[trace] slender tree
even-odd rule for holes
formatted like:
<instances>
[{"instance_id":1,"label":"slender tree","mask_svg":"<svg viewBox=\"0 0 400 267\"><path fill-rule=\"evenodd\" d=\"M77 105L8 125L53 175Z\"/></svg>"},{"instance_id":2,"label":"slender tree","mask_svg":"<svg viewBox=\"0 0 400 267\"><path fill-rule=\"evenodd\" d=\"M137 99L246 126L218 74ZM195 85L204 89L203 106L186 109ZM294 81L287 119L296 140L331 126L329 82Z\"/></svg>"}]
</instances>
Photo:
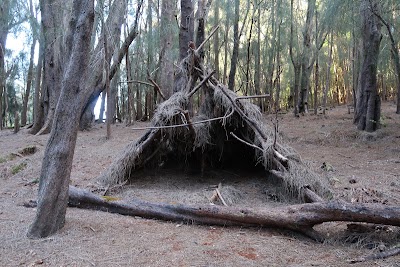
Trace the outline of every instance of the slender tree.
<instances>
[{"instance_id":1,"label":"slender tree","mask_svg":"<svg viewBox=\"0 0 400 267\"><path fill-rule=\"evenodd\" d=\"M161 71L160 83L159 83L164 95L169 98L173 91L174 75L174 66L173 43L174 8L174 0L162 0L161 15L161 23L160 27L161 35L160 37L162 46L161 52L160 73Z\"/></svg>"},{"instance_id":2,"label":"slender tree","mask_svg":"<svg viewBox=\"0 0 400 267\"><path fill-rule=\"evenodd\" d=\"M232 56L231 61L231 66L229 75L228 88L232 90L234 90L235 84L235 78L237 65L239 50L239 15L240 9L239 0L235 0L234 21L233 26L234 24L234 35L233 39L234 39Z\"/></svg>"},{"instance_id":3,"label":"slender tree","mask_svg":"<svg viewBox=\"0 0 400 267\"><path fill-rule=\"evenodd\" d=\"M88 69L90 50L90 38L93 25L94 15L94 0L73 0L72 10L69 28L66 38L66 47L65 52L68 59L63 75L61 86L60 100L55 111L54 121L49 140L46 147L45 156L43 160L39 185L37 213L34 221L28 231L28 237L33 238L42 238L50 235L62 228L65 222L65 217L68 199L68 190L73 157L76 141L78 129L80 112L90 92L85 90L85 82L89 75ZM50 9L42 9L42 18L48 16L54 15L54 13L46 14ZM51 0L42 0L41 7L48 6L52 4Z\"/></svg>"},{"instance_id":4,"label":"slender tree","mask_svg":"<svg viewBox=\"0 0 400 267\"><path fill-rule=\"evenodd\" d=\"M379 49L382 37L381 30L381 24L375 13L379 14L379 9L378 1L372 0L363 0L360 7L360 11L362 19L363 58L361 73L359 80L359 85L357 95L357 106L355 112L354 122L359 130L364 130L368 132L373 132L379 127L380 115L380 98L377 89L377 66L380 49Z\"/></svg>"},{"instance_id":5,"label":"slender tree","mask_svg":"<svg viewBox=\"0 0 400 267\"><path fill-rule=\"evenodd\" d=\"M220 76L220 65L219 63L220 59L219 55L220 43L219 31L217 31L214 35L213 45L214 61L215 75L218 79ZM220 1L215 1L214 4L214 27L216 27L219 25L220 21Z\"/></svg>"},{"instance_id":6,"label":"slender tree","mask_svg":"<svg viewBox=\"0 0 400 267\"><path fill-rule=\"evenodd\" d=\"M4 111L3 100L5 92L5 82L6 78L5 61L5 47L8 33L9 29L9 24L10 4L10 0L4 0L0 7L0 131L3 127Z\"/></svg>"},{"instance_id":7,"label":"slender tree","mask_svg":"<svg viewBox=\"0 0 400 267\"><path fill-rule=\"evenodd\" d=\"M181 18L179 36L179 54L180 60L181 60L187 56L188 47L189 43L194 41L194 16L193 1L191 0L182 0L180 1L181 11Z\"/></svg>"},{"instance_id":8,"label":"slender tree","mask_svg":"<svg viewBox=\"0 0 400 267\"><path fill-rule=\"evenodd\" d=\"M395 27L381 16L373 7L374 6L370 6L370 8L373 12L376 17L384 24L387 30L390 41L391 46L391 50L390 50L394 67L395 73L395 77L397 96L397 104L396 113L400 115L400 60L399 49L396 41L394 37L393 32L395 32Z\"/></svg>"}]
</instances>

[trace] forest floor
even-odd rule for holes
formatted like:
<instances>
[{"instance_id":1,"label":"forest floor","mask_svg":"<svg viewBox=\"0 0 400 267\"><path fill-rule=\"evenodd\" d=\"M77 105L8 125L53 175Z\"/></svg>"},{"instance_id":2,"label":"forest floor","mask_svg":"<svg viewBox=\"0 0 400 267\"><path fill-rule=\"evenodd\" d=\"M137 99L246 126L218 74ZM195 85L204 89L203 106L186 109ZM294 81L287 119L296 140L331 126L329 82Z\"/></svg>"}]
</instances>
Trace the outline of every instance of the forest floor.
<instances>
[{"instance_id":1,"label":"forest floor","mask_svg":"<svg viewBox=\"0 0 400 267\"><path fill-rule=\"evenodd\" d=\"M274 229L206 226L159 221L73 208L68 208L65 227L55 235L41 240L26 239L27 228L35 216L35 209L23 207L23 203L29 200L36 199L41 162L48 136L31 136L23 129L15 135L11 130L0 131L0 266L318 266L400 266L400 256L349 265L347 260L371 254L400 243L399 229L395 227L380 228L371 233L354 233L346 230L347 224L342 222L325 223L317 228L328 237L322 245L296 233ZM294 118L292 114L279 114L279 130L287 144L296 149L305 161L324 179L329 179L335 196L353 202L376 202L391 205L400 205L400 115L395 115L395 104L384 102L382 111L383 127L376 133L368 135L357 131L352 123L353 114L348 114L347 107L337 107L328 111L326 115L310 115ZM267 205L287 205L287 201L267 180L265 174L249 171L220 170L206 172L203 176L171 170L167 171L154 170L139 176L130 184L110 192L121 199L138 198L154 202L185 203L207 203L214 186L220 183L236 195L233 205L252 207ZM73 185L92 190L98 187L95 177L105 170L126 145L141 136L144 131L136 131L131 128L149 125L141 122L129 127L119 124L112 126L112 140L105 141L106 128L99 124L91 130L79 133L71 176ZM39 150L31 155L22 149L34 146ZM274 115L267 115L264 120L270 124L274 119Z\"/></svg>"}]
</instances>

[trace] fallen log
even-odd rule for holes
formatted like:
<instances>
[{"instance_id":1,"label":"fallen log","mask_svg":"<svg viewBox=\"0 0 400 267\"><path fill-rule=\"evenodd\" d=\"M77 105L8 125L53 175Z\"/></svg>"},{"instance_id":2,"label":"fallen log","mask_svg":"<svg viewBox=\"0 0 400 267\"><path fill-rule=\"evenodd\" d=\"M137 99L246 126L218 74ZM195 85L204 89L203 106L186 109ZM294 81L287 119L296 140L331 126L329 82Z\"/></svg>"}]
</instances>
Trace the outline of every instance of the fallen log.
<instances>
[{"instance_id":1,"label":"fallen log","mask_svg":"<svg viewBox=\"0 0 400 267\"><path fill-rule=\"evenodd\" d=\"M295 231L303 234L317 241L323 241L323 236L313 229L313 226L326 222L338 221L361 222L383 224L396 226L400 226L400 206L389 206L378 204L349 203L341 201L318 202L271 208L257 208L252 209L201 205L196 206L192 205L157 203L153 203L135 199L128 202L114 202L108 201L86 190L80 189L70 186L69 191L69 206L80 208L97 210L131 216L136 216L153 219L210 225L233 226L254 226L273 227Z\"/></svg>"}]
</instances>

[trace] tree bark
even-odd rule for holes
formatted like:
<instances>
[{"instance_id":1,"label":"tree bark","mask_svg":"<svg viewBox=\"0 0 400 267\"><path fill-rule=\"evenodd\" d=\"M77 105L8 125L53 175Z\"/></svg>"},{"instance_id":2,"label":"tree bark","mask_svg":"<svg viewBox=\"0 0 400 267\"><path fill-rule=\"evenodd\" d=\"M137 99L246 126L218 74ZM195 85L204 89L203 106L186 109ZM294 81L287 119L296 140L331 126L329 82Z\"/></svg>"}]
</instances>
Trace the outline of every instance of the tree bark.
<instances>
[{"instance_id":1,"label":"tree bark","mask_svg":"<svg viewBox=\"0 0 400 267\"><path fill-rule=\"evenodd\" d=\"M42 85L42 77L43 63L44 47L43 40L41 37L39 40L39 52L38 63L36 67L35 88L33 115L33 125L29 132L30 134L34 134L38 132L43 124L44 119L43 108L41 99Z\"/></svg>"},{"instance_id":2,"label":"tree bark","mask_svg":"<svg viewBox=\"0 0 400 267\"><path fill-rule=\"evenodd\" d=\"M313 60L309 60L312 58L311 36L312 24L312 19L315 12L316 0L309 0L308 3L306 22L305 27L303 33L303 50L301 62L301 73L300 92L298 101L299 113L308 113L308 95L310 82L309 82L313 64Z\"/></svg>"},{"instance_id":3,"label":"tree bark","mask_svg":"<svg viewBox=\"0 0 400 267\"><path fill-rule=\"evenodd\" d=\"M398 46L395 40L392 32L393 26L392 26L379 14L373 9L371 10L373 11L375 16L377 16L380 21L384 24L387 30L389 37L391 45L391 53L395 72L397 93L397 102L396 113L400 115L400 58ZM383 82L382 85L383 87ZM385 96L384 99L385 101Z\"/></svg>"},{"instance_id":4,"label":"tree bark","mask_svg":"<svg viewBox=\"0 0 400 267\"><path fill-rule=\"evenodd\" d=\"M225 28L224 41L224 65L223 74L222 81L223 79L223 84L227 84L226 83L228 76L227 77L228 62L228 40L230 24L231 10L231 6L229 1L226 1L226 4L225 9L227 13L226 16Z\"/></svg>"},{"instance_id":5,"label":"tree bark","mask_svg":"<svg viewBox=\"0 0 400 267\"><path fill-rule=\"evenodd\" d=\"M314 109L314 115L317 115L318 111L318 101L319 83L319 50L317 50L316 53L315 72L315 78L314 101L313 105ZM318 11L315 11L315 25L316 33L318 33ZM318 36L316 36L315 41L316 48L318 45Z\"/></svg>"},{"instance_id":6,"label":"tree bark","mask_svg":"<svg viewBox=\"0 0 400 267\"><path fill-rule=\"evenodd\" d=\"M214 51L214 61L215 75L218 80L220 77L220 68L219 59L220 61L219 54L219 48L220 44L219 37L219 31L217 31L214 35L213 49ZM214 4L214 27L218 27L220 18L219 13L220 5L220 1L215 1Z\"/></svg>"},{"instance_id":7,"label":"tree bark","mask_svg":"<svg viewBox=\"0 0 400 267\"><path fill-rule=\"evenodd\" d=\"M179 204L175 205L162 203L154 203L142 201L138 199L134 199L127 202L110 202L88 191L69 186L69 206L87 209L91 209L131 216L139 216L145 218L156 219L179 222L203 224L209 225L257 227L273 227L292 230L303 234L317 241L323 241L322 235L314 230L313 226L326 222L337 221L362 222L400 226L400 208L397 206L389 206L377 204L353 204L340 201L320 202L294 205L272 208L256 208L252 209L203 205L196 206Z\"/></svg>"},{"instance_id":8,"label":"tree bark","mask_svg":"<svg viewBox=\"0 0 400 267\"><path fill-rule=\"evenodd\" d=\"M92 70L92 74L89 78L86 84L87 90L91 90L93 92L82 111L80 119L80 129L82 130L90 128L94 119L94 109L99 95L105 89L106 79L107 79L104 74L105 64L110 64L113 54L109 52L106 61L104 59L104 31L108 39L107 42L107 51L114 51L115 43L119 43L121 31L121 26L123 22L126 8L126 1L114 1L111 6L108 16L105 22L106 28L101 30L100 36L96 47L90 58L90 63ZM115 74L116 70L112 65L108 79ZM125 50L120 58L118 56L117 67L125 54ZM137 36L136 29L134 27L134 36L132 40Z\"/></svg>"},{"instance_id":9,"label":"tree bark","mask_svg":"<svg viewBox=\"0 0 400 267\"><path fill-rule=\"evenodd\" d=\"M21 126L25 126L27 122L27 114L29 97L31 89L31 87L33 79L33 73L34 57L36 42L37 41L36 30L38 30L37 23L37 21L35 17L33 4L32 0L29 0L30 20L31 27L33 38L31 49L29 67L28 66L27 82L26 89L23 101L23 104L21 114Z\"/></svg>"},{"instance_id":10,"label":"tree bark","mask_svg":"<svg viewBox=\"0 0 400 267\"><path fill-rule=\"evenodd\" d=\"M184 59L187 55L188 48L189 42L193 42L194 34L194 13L193 4L192 0L182 0L180 1L181 9L181 18L179 36L179 50L180 60Z\"/></svg>"},{"instance_id":11,"label":"tree bark","mask_svg":"<svg viewBox=\"0 0 400 267\"><path fill-rule=\"evenodd\" d=\"M3 98L5 94L5 75L6 77L5 68L5 48L8 32L8 21L10 9L10 0L4 0L2 4L0 6L0 130L4 129L3 128L4 113L3 112L4 107L3 106Z\"/></svg>"},{"instance_id":12,"label":"tree bark","mask_svg":"<svg viewBox=\"0 0 400 267\"><path fill-rule=\"evenodd\" d=\"M323 115L327 114L326 113L327 105L327 96L330 89L331 70L332 59L333 49L333 34L331 31L330 36L329 51L327 68L326 71L326 82L325 87L323 93L323 105L322 103L323 109Z\"/></svg>"},{"instance_id":13,"label":"tree bark","mask_svg":"<svg viewBox=\"0 0 400 267\"><path fill-rule=\"evenodd\" d=\"M76 143L80 112L89 92L85 90L85 82L89 75L88 68L90 49L90 38L93 25L94 15L94 0L74 0L66 45L66 55L68 59L61 85L61 93L59 102L55 111L54 121L50 136L45 151L45 156L43 160L39 185L38 198L38 205L35 219L28 231L28 237L33 238L38 238L47 237L63 227L65 220L66 209L68 201L68 190L72 165L73 156ZM42 0L42 7L51 4L51 0ZM52 14L47 14L43 13L50 11L44 8L42 12L42 16L52 16ZM56 78L60 81L60 76Z\"/></svg>"},{"instance_id":14,"label":"tree bark","mask_svg":"<svg viewBox=\"0 0 400 267\"><path fill-rule=\"evenodd\" d=\"M295 36L294 29L294 0L291 0L291 7L290 11L291 15L290 14L291 19L290 34L290 46L289 51L294 70L294 81L292 87L291 93L289 97L289 107L293 105L294 111L294 115L298 117L299 111L298 105L299 93L300 80L301 68L301 64L299 54L295 55L294 48L295 48L294 39L294 34Z\"/></svg>"},{"instance_id":15,"label":"tree bark","mask_svg":"<svg viewBox=\"0 0 400 267\"><path fill-rule=\"evenodd\" d=\"M234 23L234 43L231 61L231 66L229 75L228 86L229 89L234 91L235 82L235 78L237 65L239 50L239 12L240 12L239 8L240 8L239 4L240 0L235 0L235 13L234 18L235 16Z\"/></svg>"},{"instance_id":16,"label":"tree bark","mask_svg":"<svg viewBox=\"0 0 400 267\"><path fill-rule=\"evenodd\" d=\"M64 41L62 33L64 25L63 22L64 15L69 16L63 12L65 12L64 7L60 0L40 0L40 8L42 12L42 24L44 48L44 69L42 90L43 94L42 98L43 100L45 121L41 128L36 134L46 134L50 132L53 123L54 113L59 97L61 89L61 82L64 63L65 65L62 48Z\"/></svg>"},{"instance_id":17,"label":"tree bark","mask_svg":"<svg viewBox=\"0 0 400 267\"><path fill-rule=\"evenodd\" d=\"M170 0L162 0L161 15L161 24L160 29L162 49L162 56L160 64L160 81L159 83L164 95L168 99L172 95L174 84L174 67L173 44L173 27L174 19L173 15L174 7L174 1ZM159 101L161 102L161 97L159 97Z\"/></svg>"},{"instance_id":18,"label":"tree bark","mask_svg":"<svg viewBox=\"0 0 400 267\"><path fill-rule=\"evenodd\" d=\"M363 61L359 80L360 84L357 95L357 106L355 112L355 117L354 121L359 130L364 130L368 132L372 132L378 129L380 120L378 116L380 112L380 106L379 104L380 98L377 91L377 66L380 49L379 48L382 37L380 20L373 14L378 12L378 4L374 1L370 4L368 0L363 0L361 4L361 11L360 11L363 21L362 27L363 49Z\"/></svg>"},{"instance_id":19,"label":"tree bark","mask_svg":"<svg viewBox=\"0 0 400 267\"><path fill-rule=\"evenodd\" d=\"M22 127L26 125L27 121L27 116L28 104L31 88L33 77L33 67L34 55L36 43L36 39L34 39L32 45L31 44L30 60L28 69L27 80L26 88L24 96L23 101L21 116L21 125Z\"/></svg>"}]
</instances>

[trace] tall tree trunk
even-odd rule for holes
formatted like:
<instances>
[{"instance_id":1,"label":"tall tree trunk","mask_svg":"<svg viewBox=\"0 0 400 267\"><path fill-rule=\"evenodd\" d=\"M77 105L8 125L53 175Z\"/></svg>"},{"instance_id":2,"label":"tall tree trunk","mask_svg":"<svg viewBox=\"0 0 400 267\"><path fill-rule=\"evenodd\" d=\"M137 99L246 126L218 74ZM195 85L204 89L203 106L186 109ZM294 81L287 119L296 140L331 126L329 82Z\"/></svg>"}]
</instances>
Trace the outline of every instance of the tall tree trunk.
<instances>
[{"instance_id":1,"label":"tall tree trunk","mask_svg":"<svg viewBox=\"0 0 400 267\"><path fill-rule=\"evenodd\" d=\"M319 51L317 48L316 55L315 74L314 101L313 105L314 109L314 115L317 115L318 109L318 101L319 75ZM316 11L315 14L315 25L316 33L318 33L318 11ZM315 42L316 47L318 47L318 35L316 35Z\"/></svg>"},{"instance_id":2,"label":"tall tree trunk","mask_svg":"<svg viewBox=\"0 0 400 267\"><path fill-rule=\"evenodd\" d=\"M235 0L235 4L234 27L234 43L231 61L231 66L229 76L228 87L230 90L234 90L235 82L235 78L237 65L239 50L239 14L240 10L239 0Z\"/></svg>"},{"instance_id":3,"label":"tall tree trunk","mask_svg":"<svg viewBox=\"0 0 400 267\"><path fill-rule=\"evenodd\" d=\"M33 78L33 74L34 56L36 43L37 39L36 32L37 28L38 28L36 24L37 21L35 17L33 4L32 0L29 0L30 19L31 29L33 37L32 45L31 46L30 61L28 70L27 79L26 91L24 96L22 109L21 116L21 126L25 126L27 122L27 118L28 102Z\"/></svg>"},{"instance_id":4,"label":"tall tree trunk","mask_svg":"<svg viewBox=\"0 0 400 267\"><path fill-rule=\"evenodd\" d=\"M90 63L92 70L92 74L87 81L86 86L88 88L94 88L94 90L88 101L82 111L80 122L80 129L86 129L90 128L94 119L94 108L101 92L105 89L106 79L107 79L104 74L104 64L110 64L113 53L108 53L107 62L104 62L104 55L103 57L104 49L103 32L106 31L108 51L114 51L115 45L120 41L121 29L121 25L123 24L127 1L114 1L111 6L109 13L105 22L106 27L102 30L96 47L91 54ZM111 66L109 79L114 76L118 66L125 54L125 49L133 40L137 35L136 28L134 25L133 30L134 30L133 35L129 34L129 41L126 39L120 50L118 52L118 60ZM142 0L138 2L138 6L141 6Z\"/></svg>"},{"instance_id":5,"label":"tall tree trunk","mask_svg":"<svg viewBox=\"0 0 400 267\"><path fill-rule=\"evenodd\" d=\"M187 54L189 42L193 42L194 34L194 13L193 4L192 0L182 0L180 1L181 9L181 17L179 37L179 50L180 60L181 60L187 56Z\"/></svg>"},{"instance_id":6,"label":"tall tree trunk","mask_svg":"<svg viewBox=\"0 0 400 267\"><path fill-rule=\"evenodd\" d=\"M220 77L220 70L219 59L220 61L219 52L219 48L220 44L219 37L219 31L217 30L214 35L213 49L214 51L214 60L215 76L218 80ZM214 27L217 27L219 24L220 16L219 18L220 1L215 1L214 4Z\"/></svg>"},{"instance_id":7,"label":"tall tree trunk","mask_svg":"<svg viewBox=\"0 0 400 267\"><path fill-rule=\"evenodd\" d=\"M109 80L110 65L108 60L109 56L108 44L107 43L108 41L106 36L105 31L103 32L104 36L104 53L105 71L105 75L106 79L105 84L105 90L102 92L106 94L107 101L106 120L106 138L107 140L111 139L111 122L110 107L111 103L110 88L110 78ZM104 27L104 20L102 21L103 25L103 29Z\"/></svg>"},{"instance_id":8,"label":"tall tree trunk","mask_svg":"<svg viewBox=\"0 0 400 267\"><path fill-rule=\"evenodd\" d=\"M400 115L400 58L398 46L395 40L392 32L394 27L390 25L386 20L382 18L380 14L378 14L373 8L372 10L374 13L378 18L385 26L387 30L389 37L391 45L391 54L395 71L397 99L397 104L396 113Z\"/></svg>"},{"instance_id":9,"label":"tall tree trunk","mask_svg":"<svg viewBox=\"0 0 400 267\"><path fill-rule=\"evenodd\" d=\"M323 94L323 105L322 103L323 109L323 115L325 115L326 114L327 98L328 93L330 89L331 70L332 59L333 49L333 32L331 32L330 35L329 49L328 62L326 72L326 82Z\"/></svg>"},{"instance_id":10,"label":"tall tree trunk","mask_svg":"<svg viewBox=\"0 0 400 267\"><path fill-rule=\"evenodd\" d=\"M5 48L8 32L8 21L10 9L10 0L4 0L0 6L0 130L4 129L3 128L4 121L4 116L3 109L4 111L3 101L5 93L5 81L6 77L5 68Z\"/></svg>"},{"instance_id":11,"label":"tall tree trunk","mask_svg":"<svg viewBox=\"0 0 400 267\"><path fill-rule=\"evenodd\" d=\"M269 40L265 42L265 50L267 51L266 82L266 93L271 95L269 103L266 103L266 108L269 112L271 109L271 105L273 100L274 90L274 70L275 72L276 49L277 29L276 24L278 20L276 13L276 0L273 0L271 4L270 18L271 36Z\"/></svg>"},{"instance_id":12,"label":"tall tree trunk","mask_svg":"<svg viewBox=\"0 0 400 267\"><path fill-rule=\"evenodd\" d=\"M315 12L316 0L308 0L308 4L306 22L305 27L303 33L303 50L301 64L301 79L299 100L298 104L300 113L308 112L308 96L310 81L310 77L312 70L313 62L310 63L310 58L312 58L311 36L312 24L312 19Z\"/></svg>"},{"instance_id":13,"label":"tall tree trunk","mask_svg":"<svg viewBox=\"0 0 400 267\"><path fill-rule=\"evenodd\" d=\"M154 43L153 30L153 17L152 4L152 0L148 0L148 6L147 10L148 10L147 16L148 34L147 33L148 39L148 47L147 52L148 50L147 57L148 69L151 73L152 72L154 68L154 59L153 61L154 53L154 48L153 41ZM146 99L148 99L147 103L148 115L150 120L153 116L154 104L154 90L149 90L146 92L147 96Z\"/></svg>"},{"instance_id":14,"label":"tall tree trunk","mask_svg":"<svg viewBox=\"0 0 400 267\"><path fill-rule=\"evenodd\" d=\"M44 124L36 134L46 134L50 132L53 123L54 113L59 97L61 89L61 84L64 62L62 47L64 42L63 36L61 33L64 27L63 21L64 15L67 16L64 12L65 3L58 0L53 0L49 1L45 0L40 0L40 6L42 13L42 25L44 45L44 69L42 90L43 92L44 117L46 118Z\"/></svg>"},{"instance_id":15,"label":"tall tree trunk","mask_svg":"<svg viewBox=\"0 0 400 267\"><path fill-rule=\"evenodd\" d=\"M136 113L134 105L134 98L133 94L134 94L133 84L130 82L128 82L127 101L127 124L129 125L133 124L136 119ZM126 65L126 70L127 80L130 81L132 80L132 72L129 55L129 51L127 51L126 54L126 62L125 67Z\"/></svg>"},{"instance_id":16,"label":"tall tree trunk","mask_svg":"<svg viewBox=\"0 0 400 267\"><path fill-rule=\"evenodd\" d=\"M281 71L282 73L281 66L281 27L282 23L281 10L281 0L277 0L277 20L276 25L277 29L277 33L276 54L276 68L275 89L275 112L278 112L280 109L280 102L281 82Z\"/></svg>"},{"instance_id":17,"label":"tall tree trunk","mask_svg":"<svg viewBox=\"0 0 400 267\"><path fill-rule=\"evenodd\" d=\"M198 0L198 8L196 16L197 25L196 34L196 46L198 46L204 41L205 37L205 19L206 7L205 0ZM204 50L203 48L199 50L200 58L203 59L204 59Z\"/></svg>"},{"instance_id":18,"label":"tall tree trunk","mask_svg":"<svg viewBox=\"0 0 400 267\"><path fill-rule=\"evenodd\" d=\"M33 125L29 132L29 133L34 134L38 132L43 124L44 117L43 114L43 108L41 98L41 87L43 63L44 47L43 40L44 39L40 38L39 45L39 52L38 63L36 69L35 86L35 90L33 110Z\"/></svg>"},{"instance_id":19,"label":"tall tree trunk","mask_svg":"<svg viewBox=\"0 0 400 267\"><path fill-rule=\"evenodd\" d=\"M21 115L21 126L25 126L27 122L27 116L28 102L30 94L33 77L33 67L34 55L36 43L36 39L34 39L32 45L31 44L30 58L29 67L28 68L27 81L25 94L23 99L23 103Z\"/></svg>"},{"instance_id":20,"label":"tall tree trunk","mask_svg":"<svg viewBox=\"0 0 400 267\"><path fill-rule=\"evenodd\" d=\"M173 41L174 33L173 29L174 21L174 0L162 0L161 15L160 37L162 46L162 54L160 70L160 83L159 83L165 97L168 99L171 95L173 91L174 81L174 66L173 45ZM161 101L161 96L159 100Z\"/></svg>"},{"instance_id":21,"label":"tall tree trunk","mask_svg":"<svg viewBox=\"0 0 400 267\"><path fill-rule=\"evenodd\" d=\"M250 25L249 36L247 40L247 52L246 71L246 82L244 95L252 94L249 91L251 79L250 78L250 68L251 62L250 64L251 56L251 51L252 35L255 17L255 14L256 10L253 6L253 12Z\"/></svg>"},{"instance_id":22,"label":"tall tree trunk","mask_svg":"<svg viewBox=\"0 0 400 267\"><path fill-rule=\"evenodd\" d=\"M261 78L261 21L260 23L261 17L261 8L260 6L261 2L259 2L257 17L257 41L254 49L255 51L255 59L254 80L254 86L256 96L261 94L261 82L260 84ZM256 102L260 109L262 108L261 102L262 100L257 98Z\"/></svg>"},{"instance_id":23,"label":"tall tree trunk","mask_svg":"<svg viewBox=\"0 0 400 267\"><path fill-rule=\"evenodd\" d=\"M298 117L299 111L298 105L299 91L300 78L301 70L301 64L299 59L299 55L295 55L294 48L295 44L294 43L294 8L293 3L294 5L294 0L291 0L291 7L290 11L291 15L290 14L291 19L290 34L290 48L289 46L290 57L293 65L294 71L294 80L290 96L289 97L289 108L292 105L294 108L294 115Z\"/></svg>"},{"instance_id":24,"label":"tall tree trunk","mask_svg":"<svg viewBox=\"0 0 400 267\"><path fill-rule=\"evenodd\" d=\"M361 4L361 16L363 21L362 26L363 50L363 61L360 79L360 87L358 88L357 99L357 107L355 111L355 118L354 122L359 130L364 130L368 132L373 132L379 127L380 117L380 98L377 91L377 64L380 50L379 49L382 37L381 30L381 23L374 13L378 13L378 4L376 1L372 1L370 6L369 0L363 0Z\"/></svg>"},{"instance_id":25,"label":"tall tree trunk","mask_svg":"<svg viewBox=\"0 0 400 267\"><path fill-rule=\"evenodd\" d=\"M66 209L68 201L68 191L74 151L76 143L80 112L90 92L84 90L86 80L90 74L88 71L90 48L90 38L93 25L94 15L94 0L74 0L67 38L66 45L66 55L68 59L61 85L61 91L60 100L55 111L54 122L45 152L45 156L43 160L39 185L37 213L34 221L28 231L28 237L33 238L40 238L47 237L63 227L65 220ZM42 8L51 5L51 0L41 0ZM52 17L53 13L46 14L50 9L42 9L42 16ZM58 80L62 80L58 76Z\"/></svg>"},{"instance_id":26,"label":"tall tree trunk","mask_svg":"<svg viewBox=\"0 0 400 267\"><path fill-rule=\"evenodd\" d=\"M225 28L224 43L224 60L223 79L223 84L226 84L228 76L227 77L228 61L228 40L230 24L231 10L231 8L230 1L226 1L226 4L225 9L227 13L226 18Z\"/></svg>"}]
</instances>

